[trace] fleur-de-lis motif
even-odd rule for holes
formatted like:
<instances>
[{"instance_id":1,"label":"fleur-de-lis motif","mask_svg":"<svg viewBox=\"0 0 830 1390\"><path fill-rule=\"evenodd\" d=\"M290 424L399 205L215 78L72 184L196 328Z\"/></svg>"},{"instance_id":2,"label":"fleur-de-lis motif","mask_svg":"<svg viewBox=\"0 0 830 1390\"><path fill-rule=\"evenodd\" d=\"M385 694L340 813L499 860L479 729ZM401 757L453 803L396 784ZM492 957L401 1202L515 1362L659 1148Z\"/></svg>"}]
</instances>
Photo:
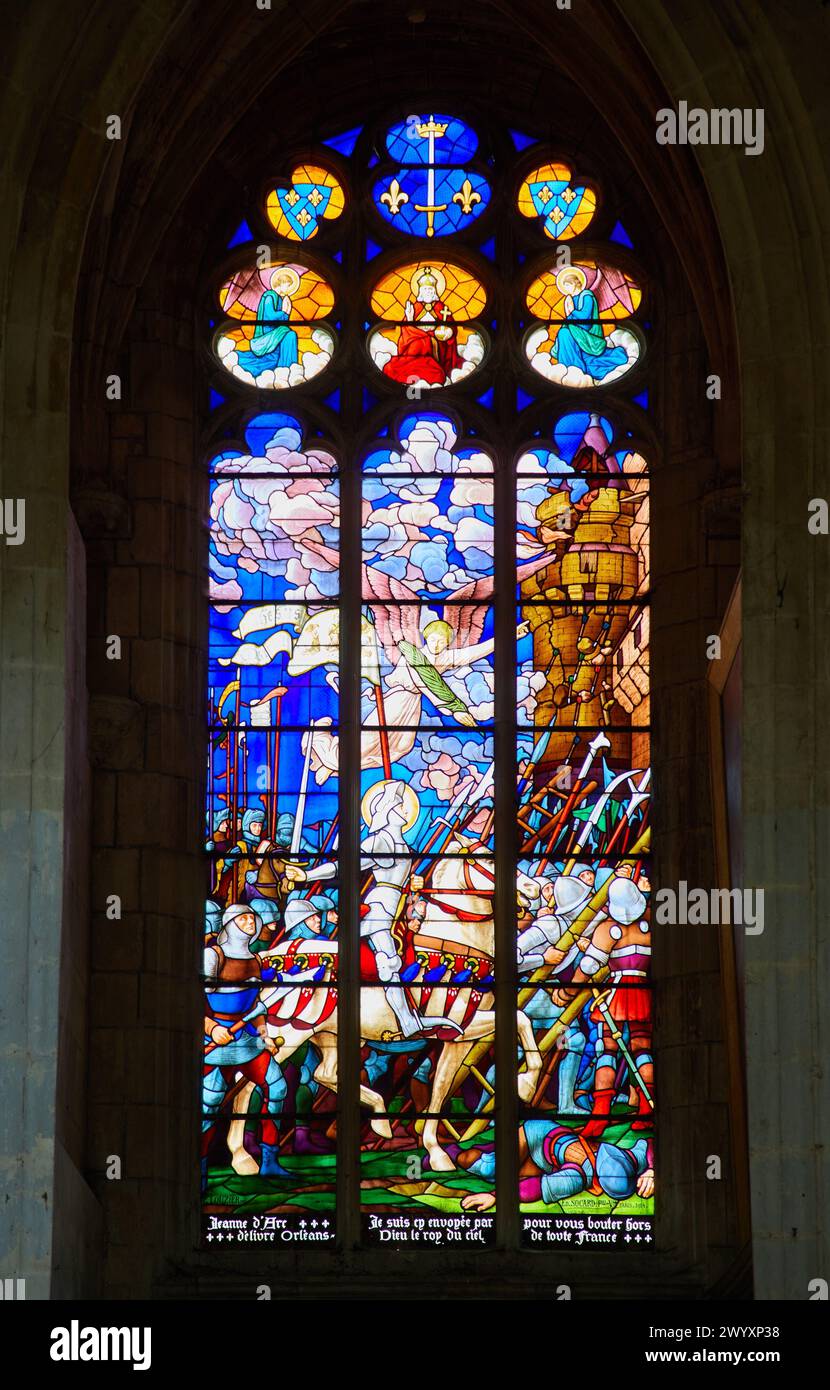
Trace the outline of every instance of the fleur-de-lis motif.
<instances>
[{"instance_id":1,"label":"fleur-de-lis motif","mask_svg":"<svg viewBox=\"0 0 830 1390\"><path fill-rule=\"evenodd\" d=\"M409 195L402 189L398 180L394 179L391 183L387 191L381 195L380 201L387 204L391 215L394 216L399 212L402 205L409 201Z\"/></svg>"},{"instance_id":2,"label":"fleur-de-lis motif","mask_svg":"<svg viewBox=\"0 0 830 1390\"><path fill-rule=\"evenodd\" d=\"M472 211L474 205L481 202L481 195L477 192L473 190L470 179L466 178L463 183L461 189L453 195L453 202L459 203L464 214L469 215Z\"/></svg>"}]
</instances>

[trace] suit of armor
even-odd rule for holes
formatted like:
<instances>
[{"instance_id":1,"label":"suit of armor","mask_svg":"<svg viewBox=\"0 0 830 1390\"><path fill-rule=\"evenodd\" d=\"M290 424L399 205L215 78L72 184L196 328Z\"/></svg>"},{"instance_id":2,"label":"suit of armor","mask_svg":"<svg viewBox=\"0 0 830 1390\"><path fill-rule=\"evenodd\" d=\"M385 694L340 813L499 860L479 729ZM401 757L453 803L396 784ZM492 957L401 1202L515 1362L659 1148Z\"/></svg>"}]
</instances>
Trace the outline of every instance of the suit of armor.
<instances>
[{"instance_id":1,"label":"suit of armor","mask_svg":"<svg viewBox=\"0 0 830 1390\"><path fill-rule=\"evenodd\" d=\"M373 881L367 893L360 931L362 938L366 938L374 954L378 978L384 986L386 999L395 1015L403 1037L423 1036L443 1027L458 1034L460 1030L452 1021L442 1018L423 1018L414 1010L400 979L402 962L392 930L399 917L405 898L405 887L411 872L409 849L403 834L406 816L403 804L405 783L388 781L372 802L367 834L361 844L361 868L372 873Z\"/></svg>"}]
</instances>

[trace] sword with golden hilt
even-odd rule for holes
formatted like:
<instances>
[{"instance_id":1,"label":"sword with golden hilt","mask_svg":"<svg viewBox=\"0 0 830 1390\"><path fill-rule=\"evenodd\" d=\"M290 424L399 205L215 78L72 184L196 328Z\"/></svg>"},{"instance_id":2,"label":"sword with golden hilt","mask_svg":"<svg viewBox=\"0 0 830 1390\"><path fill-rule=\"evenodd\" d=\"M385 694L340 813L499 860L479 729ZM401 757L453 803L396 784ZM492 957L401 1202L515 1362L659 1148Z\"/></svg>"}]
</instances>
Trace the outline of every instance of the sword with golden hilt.
<instances>
[{"instance_id":1,"label":"sword with golden hilt","mask_svg":"<svg viewBox=\"0 0 830 1390\"><path fill-rule=\"evenodd\" d=\"M437 212L446 210L447 205L437 205L435 201L435 171L434 167L435 149L435 139L445 136L447 128L447 123L436 122L434 116L430 116L429 121L419 123L416 127L418 136L423 139L428 139L429 144L428 155L428 180L427 187L428 203L424 205L415 205L415 210L425 212L427 219L426 237L434 237L434 217Z\"/></svg>"}]
</instances>

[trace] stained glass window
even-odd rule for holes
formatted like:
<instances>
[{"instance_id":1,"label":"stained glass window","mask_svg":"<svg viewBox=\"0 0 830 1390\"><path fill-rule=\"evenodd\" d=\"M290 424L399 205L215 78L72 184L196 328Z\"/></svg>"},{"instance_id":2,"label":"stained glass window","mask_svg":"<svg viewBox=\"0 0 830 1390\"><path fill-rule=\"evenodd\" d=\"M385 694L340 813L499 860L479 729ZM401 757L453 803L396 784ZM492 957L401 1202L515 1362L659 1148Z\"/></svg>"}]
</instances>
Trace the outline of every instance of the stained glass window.
<instances>
[{"instance_id":1,"label":"stained glass window","mask_svg":"<svg viewBox=\"0 0 830 1390\"><path fill-rule=\"evenodd\" d=\"M261 204L238 208L213 324L215 427L209 462L210 637L208 687L202 1200L206 1241L335 1244L344 1229L370 1246L494 1245L504 1212L517 1214L525 1248L617 1246L651 1240L654 1180L649 903L649 446L646 276L620 218L575 167L545 153L544 141L455 115L438 110L364 125L287 156L288 177L271 180Z\"/></svg>"},{"instance_id":2,"label":"stained glass window","mask_svg":"<svg viewBox=\"0 0 830 1390\"><path fill-rule=\"evenodd\" d=\"M402 265L381 278L373 288L370 300L372 311L387 321L374 327L368 339L369 353L375 365L386 377L417 390L453 384L472 374L484 359L486 339L482 327L474 322L486 305L486 292L482 284L464 267L439 260Z\"/></svg>"}]
</instances>

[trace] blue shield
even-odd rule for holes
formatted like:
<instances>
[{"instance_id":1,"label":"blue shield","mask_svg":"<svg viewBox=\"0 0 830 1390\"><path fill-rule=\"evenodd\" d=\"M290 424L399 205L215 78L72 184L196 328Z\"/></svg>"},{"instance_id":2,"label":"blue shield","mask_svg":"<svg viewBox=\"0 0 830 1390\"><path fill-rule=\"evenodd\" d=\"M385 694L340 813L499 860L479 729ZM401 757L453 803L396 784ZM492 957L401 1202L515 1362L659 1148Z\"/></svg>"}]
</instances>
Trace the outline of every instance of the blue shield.
<instances>
[{"instance_id":1,"label":"blue shield","mask_svg":"<svg viewBox=\"0 0 830 1390\"><path fill-rule=\"evenodd\" d=\"M323 217L331 198L332 189L315 183L299 182L286 189L280 189L277 194L280 207L299 239L305 240L313 236L317 229L318 219Z\"/></svg>"}]
</instances>

